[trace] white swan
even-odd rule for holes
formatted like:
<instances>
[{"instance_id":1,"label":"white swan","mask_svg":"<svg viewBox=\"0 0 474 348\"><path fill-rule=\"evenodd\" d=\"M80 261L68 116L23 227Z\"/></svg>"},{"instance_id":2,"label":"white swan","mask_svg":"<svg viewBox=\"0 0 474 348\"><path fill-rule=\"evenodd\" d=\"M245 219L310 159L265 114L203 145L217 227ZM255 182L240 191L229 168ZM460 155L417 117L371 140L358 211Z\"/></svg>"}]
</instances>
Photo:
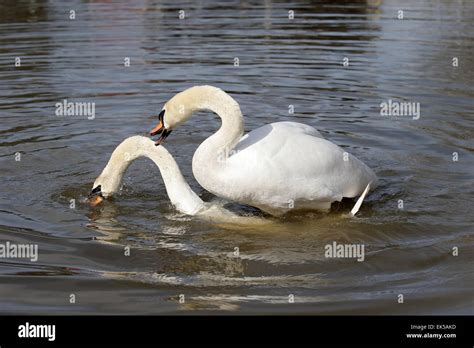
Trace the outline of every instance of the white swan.
<instances>
[{"instance_id":1,"label":"white swan","mask_svg":"<svg viewBox=\"0 0 474 348\"><path fill-rule=\"evenodd\" d=\"M194 176L201 186L215 195L234 201L257 207L266 212L278 216L292 210L328 210L332 202L339 201L344 197L361 197L352 211L355 215L368 189L377 187L377 177L368 166L330 141L324 139L316 129L304 124L292 122L279 122L269 124L254 130L243 136L243 117L238 103L221 89L210 86L195 86L177 94L165 104L159 116L159 124L149 133L152 135L161 134L156 144L158 145L169 135L171 131L190 118L195 111L208 110L215 112L222 119L222 125L218 131L208 138L199 146L194 155L192 165Z\"/></svg>"},{"instance_id":2,"label":"white swan","mask_svg":"<svg viewBox=\"0 0 474 348\"><path fill-rule=\"evenodd\" d=\"M92 206L96 206L104 200L104 198L111 197L119 191L122 184L122 180L125 173L132 162L139 158L144 157L151 159L158 167L162 175L166 191L174 207L180 212L187 215L199 215L219 223L263 224L267 223L261 218L249 216L242 216L234 213L218 205L205 202L193 191L184 178L176 162L170 153L162 146L156 147L154 142L149 138L142 136L133 136L126 139L115 148L106 166L94 182L92 191L89 197L89 202Z\"/></svg>"}]
</instances>

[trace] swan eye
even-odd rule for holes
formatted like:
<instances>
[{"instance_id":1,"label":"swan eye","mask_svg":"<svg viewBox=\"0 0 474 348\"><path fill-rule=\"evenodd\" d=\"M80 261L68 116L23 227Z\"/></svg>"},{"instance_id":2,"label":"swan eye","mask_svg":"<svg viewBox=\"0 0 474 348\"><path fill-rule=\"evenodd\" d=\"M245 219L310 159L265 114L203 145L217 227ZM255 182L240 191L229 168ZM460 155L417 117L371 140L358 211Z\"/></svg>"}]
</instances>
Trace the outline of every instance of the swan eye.
<instances>
[{"instance_id":1,"label":"swan eye","mask_svg":"<svg viewBox=\"0 0 474 348\"><path fill-rule=\"evenodd\" d=\"M94 188L91 192L91 195L98 193L102 192L101 191L101 185L98 185L98 186Z\"/></svg>"},{"instance_id":2,"label":"swan eye","mask_svg":"<svg viewBox=\"0 0 474 348\"><path fill-rule=\"evenodd\" d=\"M158 116L160 122L164 125L164 118L165 110L163 109Z\"/></svg>"},{"instance_id":3,"label":"swan eye","mask_svg":"<svg viewBox=\"0 0 474 348\"><path fill-rule=\"evenodd\" d=\"M165 110L163 109L158 116L159 120L159 122L157 126L150 131L150 136L160 135L155 144L157 146L161 144L171 132L172 130L167 129L165 128L164 119Z\"/></svg>"},{"instance_id":4,"label":"swan eye","mask_svg":"<svg viewBox=\"0 0 474 348\"><path fill-rule=\"evenodd\" d=\"M165 129L164 124L164 118L165 110L162 110L158 116L159 120L159 123L150 131L150 135L153 136L159 134L161 134L164 129Z\"/></svg>"}]
</instances>

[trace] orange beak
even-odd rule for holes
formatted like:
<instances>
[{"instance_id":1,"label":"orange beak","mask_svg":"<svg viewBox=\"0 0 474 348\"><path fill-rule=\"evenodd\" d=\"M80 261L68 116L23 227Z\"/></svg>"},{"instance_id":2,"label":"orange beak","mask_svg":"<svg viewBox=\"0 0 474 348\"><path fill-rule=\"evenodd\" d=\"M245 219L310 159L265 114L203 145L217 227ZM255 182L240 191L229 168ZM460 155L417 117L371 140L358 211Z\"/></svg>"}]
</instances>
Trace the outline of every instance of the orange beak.
<instances>
[{"instance_id":1,"label":"orange beak","mask_svg":"<svg viewBox=\"0 0 474 348\"><path fill-rule=\"evenodd\" d=\"M153 136L158 134L162 132L164 128L164 126L162 120L160 120L156 127L155 127L150 131L150 135Z\"/></svg>"},{"instance_id":2,"label":"orange beak","mask_svg":"<svg viewBox=\"0 0 474 348\"><path fill-rule=\"evenodd\" d=\"M159 138L156 140L155 145L157 146L159 145L168 137L172 130L167 130L164 125L164 118L165 110L162 110L159 115L158 118L159 118L159 122L155 128L154 128L150 131L150 135L153 136L160 134Z\"/></svg>"},{"instance_id":3,"label":"orange beak","mask_svg":"<svg viewBox=\"0 0 474 348\"><path fill-rule=\"evenodd\" d=\"M100 204L104 199L103 197L99 195L95 195L89 199L89 203L91 207L94 207Z\"/></svg>"},{"instance_id":4,"label":"orange beak","mask_svg":"<svg viewBox=\"0 0 474 348\"><path fill-rule=\"evenodd\" d=\"M90 206L93 207L94 207L101 203L104 199L104 198L101 191L101 185L96 186L91 192L88 197Z\"/></svg>"}]
</instances>

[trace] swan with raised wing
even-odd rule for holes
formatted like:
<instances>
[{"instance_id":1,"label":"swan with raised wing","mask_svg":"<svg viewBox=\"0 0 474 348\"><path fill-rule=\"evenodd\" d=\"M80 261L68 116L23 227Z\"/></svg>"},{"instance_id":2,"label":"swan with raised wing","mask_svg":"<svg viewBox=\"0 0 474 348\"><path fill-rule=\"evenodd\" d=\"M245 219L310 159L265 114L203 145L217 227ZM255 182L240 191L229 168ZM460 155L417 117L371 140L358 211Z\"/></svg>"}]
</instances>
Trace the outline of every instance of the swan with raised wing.
<instances>
[{"instance_id":1,"label":"swan with raised wing","mask_svg":"<svg viewBox=\"0 0 474 348\"><path fill-rule=\"evenodd\" d=\"M179 93L166 102L159 115L159 124L149 133L153 136L160 135L155 145L164 141L174 129L189 119L194 112L204 110L215 112L222 120L221 128L202 143L193 156L192 167L195 178L202 187L219 197L256 207L272 215L279 216L291 210L328 210L334 201L340 201L345 197L360 197L352 212L356 213L368 191L377 186L377 177L367 165L335 144L327 140L314 128L304 124L293 122L280 122L268 124L243 135L244 127L242 114L238 103L229 95L221 89L211 86L195 86Z\"/></svg>"}]
</instances>

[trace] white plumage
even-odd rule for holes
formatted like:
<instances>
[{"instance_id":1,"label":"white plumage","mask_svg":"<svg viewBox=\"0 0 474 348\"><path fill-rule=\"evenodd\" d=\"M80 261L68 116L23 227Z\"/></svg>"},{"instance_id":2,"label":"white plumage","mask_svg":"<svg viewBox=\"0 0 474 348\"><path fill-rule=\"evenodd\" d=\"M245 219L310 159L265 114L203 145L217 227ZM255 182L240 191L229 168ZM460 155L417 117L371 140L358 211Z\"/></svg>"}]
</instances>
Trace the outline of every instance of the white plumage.
<instances>
[{"instance_id":1,"label":"white plumage","mask_svg":"<svg viewBox=\"0 0 474 348\"><path fill-rule=\"evenodd\" d=\"M305 210L309 209L328 210L332 202L339 201L344 197L355 197L361 195L368 186L373 189L377 186L377 177L368 166L335 144L323 138L317 130L307 125L293 122L281 122L269 124L254 130L243 136L243 118L238 103L225 92L213 86L195 86L176 95L165 104L164 111L163 128L170 130L185 122L197 110L212 110L222 119L222 127L199 146L193 158L193 171L196 179L205 189L218 196L234 201L253 206L273 215L280 215L292 210Z\"/></svg>"}]
</instances>

